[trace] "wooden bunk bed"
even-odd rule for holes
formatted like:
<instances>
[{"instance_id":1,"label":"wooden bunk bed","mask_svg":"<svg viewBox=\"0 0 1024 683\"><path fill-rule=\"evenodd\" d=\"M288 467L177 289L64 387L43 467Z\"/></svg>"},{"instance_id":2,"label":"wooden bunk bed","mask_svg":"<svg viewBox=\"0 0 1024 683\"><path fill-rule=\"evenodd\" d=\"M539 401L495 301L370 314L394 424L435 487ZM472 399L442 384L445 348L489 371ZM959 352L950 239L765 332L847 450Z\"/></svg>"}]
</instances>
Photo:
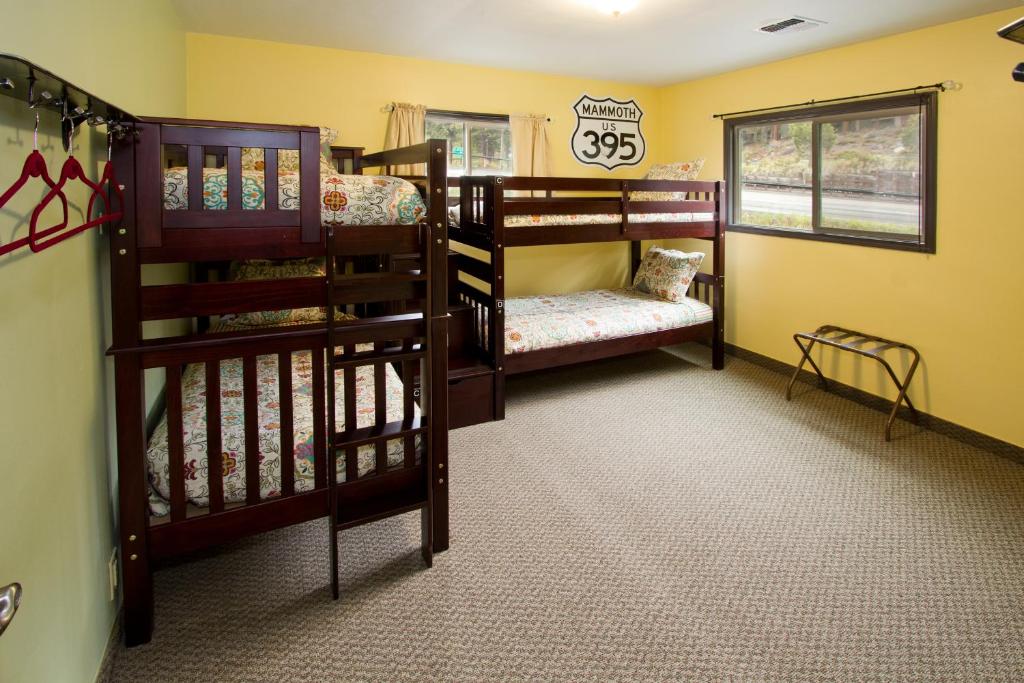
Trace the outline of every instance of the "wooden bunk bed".
<instances>
[{"instance_id":1,"label":"wooden bunk bed","mask_svg":"<svg viewBox=\"0 0 1024 683\"><path fill-rule=\"evenodd\" d=\"M471 354L483 359L493 370L490 386L492 419L504 418L504 379L506 375L617 356L694 340L710 342L713 368L724 367L724 252L726 191L724 182L574 178L490 177L460 177L458 207L449 218L452 243L465 245L450 264L450 285L453 299L472 307L473 333L467 344ZM506 336L507 319L515 312L517 300L505 300L505 250L513 247L589 242L629 241L630 274L635 275L642 259L641 240L695 238L711 242L710 273L698 273L691 284L687 301L691 313L674 322L643 331L510 353ZM628 308L631 294L625 290L601 295L615 305ZM650 200L636 193L672 193L669 200ZM451 410L460 410L453 394ZM669 309L679 304L663 303Z\"/></svg>"},{"instance_id":2,"label":"wooden bunk bed","mask_svg":"<svg viewBox=\"0 0 1024 683\"><path fill-rule=\"evenodd\" d=\"M323 517L330 519L334 593L337 597L337 531L403 512L422 510L424 561L448 547L447 320L446 142L440 141L353 158L355 169L424 162L428 170L414 214L387 221L329 220L326 211L345 209L342 197L329 194L320 172L318 128L147 118L114 151L120 177L125 178L125 220L111 237L113 344L115 374L120 525L125 637L129 646L149 641L153 624L153 571L162 561L241 537ZM324 266L316 275L269 279L200 281L222 269L210 265L246 259L309 259ZM147 419L146 375L155 369L166 377L166 409L150 436ZM146 284L146 269L154 264L188 264L192 276L186 284ZM246 327L238 318L298 310L319 311L319 319ZM190 319L194 334L153 338L142 333L145 322ZM360 262L386 263L398 255L416 254L416 269L362 268ZM184 165L173 171L182 182L177 209L170 200L168 158L178 154ZM246 149L262 149L262 173L243 169L242 156ZM287 150L297 150L297 168L290 174L278 172ZM224 188L224 207L210 207L211 183ZM390 313L389 303L416 303L408 313ZM217 320L209 332L198 332L210 318ZM389 180L367 175L367 182L388 184Z\"/></svg>"}]
</instances>

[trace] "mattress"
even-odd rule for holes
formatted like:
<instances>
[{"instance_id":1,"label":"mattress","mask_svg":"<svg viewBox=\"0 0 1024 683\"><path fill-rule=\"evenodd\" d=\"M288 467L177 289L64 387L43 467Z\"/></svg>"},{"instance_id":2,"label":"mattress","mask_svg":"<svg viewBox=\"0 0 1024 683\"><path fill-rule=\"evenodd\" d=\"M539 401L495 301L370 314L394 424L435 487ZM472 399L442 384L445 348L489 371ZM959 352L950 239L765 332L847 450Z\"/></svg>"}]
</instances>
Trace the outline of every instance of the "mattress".
<instances>
[{"instance_id":1,"label":"mattress","mask_svg":"<svg viewBox=\"0 0 1024 683\"><path fill-rule=\"evenodd\" d=\"M541 215L513 215L505 217L505 227L558 226L576 226L602 224L617 224L622 222L622 214L543 214ZM653 223L696 222L713 220L713 215L709 213L655 213L651 214L629 214L629 223Z\"/></svg>"},{"instance_id":2,"label":"mattress","mask_svg":"<svg viewBox=\"0 0 1024 683\"><path fill-rule=\"evenodd\" d=\"M672 302L629 288L611 290L594 290L562 295L513 298L506 300L505 325L505 352L511 354L539 350L684 327L710 322L713 316L711 307L694 299L687 298L680 302Z\"/></svg>"},{"instance_id":3,"label":"mattress","mask_svg":"<svg viewBox=\"0 0 1024 683\"><path fill-rule=\"evenodd\" d=\"M245 475L245 423L243 393L243 366L241 358L221 361L221 398L222 446L221 463L225 504L244 502L246 498ZM185 368L182 380L185 484L187 503L204 508L209 504L206 407L205 396L205 365L192 363ZM260 497L266 499L279 495L281 483L280 404L277 354L257 357ZM296 492L314 489L312 355L309 351L292 353L294 487ZM157 517L170 512L169 454L167 441L168 425L165 413L151 436L146 455L150 485L150 511ZM372 366L359 366L356 371L357 428L369 427L374 423L375 389ZM403 420L403 384L391 365L386 365L386 402L388 422ZM370 444L357 448L359 477L372 472L376 465L376 449ZM342 371L338 369L336 399L337 430L344 430L344 384ZM404 462L403 440L387 441L387 462L390 467ZM338 482L345 481L344 457L339 457L337 463ZM372 346L359 345L357 351L371 350Z\"/></svg>"},{"instance_id":4,"label":"mattress","mask_svg":"<svg viewBox=\"0 0 1024 683\"><path fill-rule=\"evenodd\" d=\"M505 227L581 226L586 225L611 224L621 223L622 218L621 214L550 214L528 215L513 215L505 217ZM662 223L714 221L713 213L650 213L648 214L630 214L629 219L630 223ZM460 211L458 207L449 208L449 217L451 224L457 226L459 222Z\"/></svg>"},{"instance_id":5,"label":"mattress","mask_svg":"<svg viewBox=\"0 0 1024 683\"><path fill-rule=\"evenodd\" d=\"M426 207L418 190L407 180L386 176L321 174L319 201L322 225L367 225L414 224L426 215ZM189 206L187 167L176 167L164 170L163 204L164 210L187 210ZM222 168L203 168L204 190L203 205L205 210L224 210L228 208L227 171ZM262 210L265 206L265 176L263 170L243 170L242 175L242 210ZM300 206L300 185L298 172L284 171L278 174L278 207L283 210L298 210Z\"/></svg>"}]
</instances>

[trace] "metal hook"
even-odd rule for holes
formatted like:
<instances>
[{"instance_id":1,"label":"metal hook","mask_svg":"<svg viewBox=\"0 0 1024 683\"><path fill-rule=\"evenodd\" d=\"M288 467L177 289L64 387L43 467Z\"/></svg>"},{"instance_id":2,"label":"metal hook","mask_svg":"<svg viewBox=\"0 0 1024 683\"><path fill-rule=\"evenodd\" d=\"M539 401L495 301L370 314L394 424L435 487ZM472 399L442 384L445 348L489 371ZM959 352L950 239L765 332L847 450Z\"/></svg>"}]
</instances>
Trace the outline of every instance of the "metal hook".
<instances>
[{"instance_id":1,"label":"metal hook","mask_svg":"<svg viewBox=\"0 0 1024 683\"><path fill-rule=\"evenodd\" d=\"M22 586L16 582L0 589L0 635L4 632L9 625L19 607L22 596Z\"/></svg>"},{"instance_id":2,"label":"metal hook","mask_svg":"<svg viewBox=\"0 0 1024 683\"><path fill-rule=\"evenodd\" d=\"M30 76L29 81L29 102L28 102L30 109L35 109L40 106L52 103L52 95L49 91L43 90L37 98L35 95L35 87L36 78Z\"/></svg>"},{"instance_id":3,"label":"metal hook","mask_svg":"<svg viewBox=\"0 0 1024 683\"><path fill-rule=\"evenodd\" d=\"M33 149L37 152L39 148L38 141L39 131L40 117L37 109L35 112L35 122L33 138Z\"/></svg>"},{"instance_id":4,"label":"metal hook","mask_svg":"<svg viewBox=\"0 0 1024 683\"><path fill-rule=\"evenodd\" d=\"M67 125L68 130L67 131L66 148L69 158L74 155L74 146L73 148L75 130L74 119L68 114L68 99L66 96L63 100L62 117L62 125Z\"/></svg>"}]
</instances>

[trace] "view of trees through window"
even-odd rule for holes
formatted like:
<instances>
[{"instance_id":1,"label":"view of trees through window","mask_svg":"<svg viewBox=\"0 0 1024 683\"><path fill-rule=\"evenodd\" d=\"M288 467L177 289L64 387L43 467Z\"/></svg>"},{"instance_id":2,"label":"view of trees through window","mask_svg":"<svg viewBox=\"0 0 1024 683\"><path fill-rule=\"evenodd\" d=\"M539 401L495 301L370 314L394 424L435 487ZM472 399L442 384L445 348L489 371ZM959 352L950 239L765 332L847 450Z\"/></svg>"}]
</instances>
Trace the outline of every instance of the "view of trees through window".
<instances>
[{"instance_id":1,"label":"view of trees through window","mask_svg":"<svg viewBox=\"0 0 1024 683\"><path fill-rule=\"evenodd\" d=\"M448 175L507 175L512 173L511 138L508 120L497 118L491 119L447 113L443 114L428 112L425 125L426 139L440 138L448 140Z\"/></svg>"},{"instance_id":2,"label":"view of trees through window","mask_svg":"<svg viewBox=\"0 0 1024 683\"><path fill-rule=\"evenodd\" d=\"M889 239L918 239L922 230L922 182L921 111L919 107L904 107L793 121L762 122L736 125L732 161L738 170L733 222L742 225L812 232L882 233ZM818 154L818 178L814 177L814 154Z\"/></svg>"}]
</instances>

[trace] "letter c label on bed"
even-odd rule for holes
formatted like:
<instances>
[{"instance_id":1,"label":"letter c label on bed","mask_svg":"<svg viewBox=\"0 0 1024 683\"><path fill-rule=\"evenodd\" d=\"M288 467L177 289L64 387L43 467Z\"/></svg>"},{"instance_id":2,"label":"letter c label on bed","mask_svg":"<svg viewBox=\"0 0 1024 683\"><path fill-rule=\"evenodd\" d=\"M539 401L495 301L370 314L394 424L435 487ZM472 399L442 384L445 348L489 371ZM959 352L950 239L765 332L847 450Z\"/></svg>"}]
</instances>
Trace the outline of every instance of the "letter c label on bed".
<instances>
[{"instance_id":1,"label":"letter c label on bed","mask_svg":"<svg viewBox=\"0 0 1024 683\"><path fill-rule=\"evenodd\" d=\"M646 144L640 125L643 112L635 99L620 101L609 97L597 99L584 94L573 107L576 117L576 125L571 141L571 148L576 159L582 164L601 166L608 170L623 166L635 166L645 158Z\"/></svg>"}]
</instances>

